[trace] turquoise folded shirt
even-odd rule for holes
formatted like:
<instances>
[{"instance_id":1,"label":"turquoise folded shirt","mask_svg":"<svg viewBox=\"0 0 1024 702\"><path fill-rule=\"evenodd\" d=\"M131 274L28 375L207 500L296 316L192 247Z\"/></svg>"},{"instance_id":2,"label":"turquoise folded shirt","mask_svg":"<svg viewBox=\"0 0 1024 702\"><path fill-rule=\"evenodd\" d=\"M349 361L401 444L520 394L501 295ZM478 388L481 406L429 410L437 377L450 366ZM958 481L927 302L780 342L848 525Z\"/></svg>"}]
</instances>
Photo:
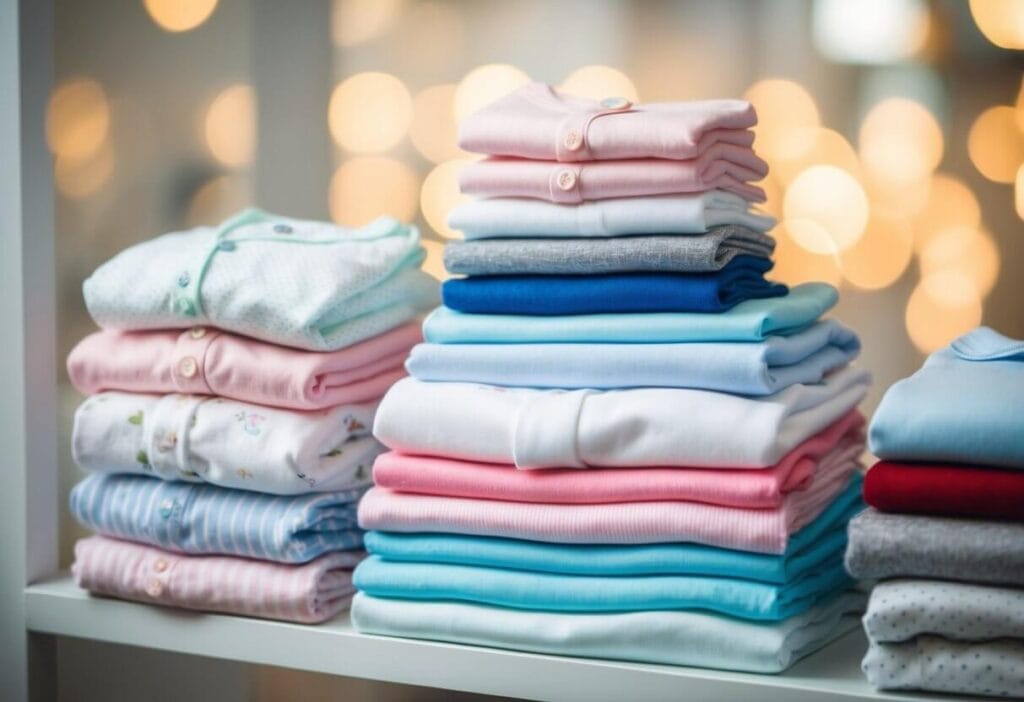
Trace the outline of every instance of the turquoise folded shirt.
<instances>
[{"instance_id":1,"label":"turquoise folded shirt","mask_svg":"<svg viewBox=\"0 0 1024 702\"><path fill-rule=\"evenodd\" d=\"M986 327L981 327L953 341L949 347L932 354L918 372L892 386L885 395L871 424L869 438L872 452L882 459L963 463L1024 469L1024 342L1008 338Z\"/></svg>"},{"instance_id":2,"label":"turquoise folded shirt","mask_svg":"<svg viewBox=\"0 0 1024 702\"><path fill-rule=\"evenodd\" d=\"M865 508L860 496L862 481L857 477L816 519L791 537L786 553L778 556L683 543L632 545L567 545L502 538L433 533L368 532L365 536L365 550L388 561L441 563L577 575L606 576L628 576L661 574L710 576L740 578L769 583L786 583L800 578L843 552L846 542L846 526L850 519Z\"/></svg>"},{"instance_id":3,"label":"turquoise folded shirt","mask_svg":"<svg viewBox=\"0 0 1024 702\"><path fill-rule=\"evenodd\" d=\"M461 313L443 307L433 311L424 324L424 336L427 341L438 343L553 343L557 342L626 343L655 343L761 341L771 334L787 334L807 327L836 304L838 297L836 289L824 283L808 283L791 288L788 294L782 297L746 301L721 314L689 313L600 314L562 316L491 315Z\"/></svg>"}]
</instances>

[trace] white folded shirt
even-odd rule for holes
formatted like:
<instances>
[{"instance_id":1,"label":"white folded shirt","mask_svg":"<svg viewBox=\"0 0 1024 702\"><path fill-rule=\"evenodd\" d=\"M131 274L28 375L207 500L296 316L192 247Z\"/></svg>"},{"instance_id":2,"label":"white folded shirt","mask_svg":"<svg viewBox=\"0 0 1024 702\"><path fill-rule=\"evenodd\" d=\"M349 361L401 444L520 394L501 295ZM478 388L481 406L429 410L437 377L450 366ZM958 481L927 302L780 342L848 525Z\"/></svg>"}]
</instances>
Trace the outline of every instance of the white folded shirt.
<instances>
[{"instance_id":1,"label":"white folded shirt","mask_svg":"<svg viewBox=\"0 0 1024 702\"><path fill-rule=\"evenodd\" d=\"M381 402L374 427L374 436L391 448L401 452L516 465L520 468L684 466L761 468L773 465L797 445L839 419L863 399L870 383L869 373L849 366L812 385L796 384L770 396L751 398L704 390L657 388L600 391L588 390L562 391L504 387L465 383L430 383L407 377L393 386Z\"/></svg>"},{"instance_id":2,"label":"white folded shirt","mask_svg":"<svg viewBox=\"0 0 1024 702\"><path fill-rule=\"evenodd\" d=\"M751 211L749 202L735 194L715 190L702 193L609 199L566 205L524 198L490 198L474 200L458 206L449 214L449 226L463 232L465 239L508 237L600 237L647 234L691 234L704 233L713 227L730 224L744 226L763 233L775 225L774 218Z\"/></svg>"},{"instance_id":3,"label":"white folded shirt","mask_svg":"<svg viewBox=\"0 0 1024 702\"><path fill-rule=\"evenodd\" d=\"M72 439L73 459L85 471L111 473L136 473L169 480L205 482L221 486L277 494L296 494L347 489L371 484L372 462L384 449L370 434L376 404L343 405L326 410L300 411L279 409L210 396L158 395L105 392L87 398L76 411Z\"/></svg>"}]
</instances>

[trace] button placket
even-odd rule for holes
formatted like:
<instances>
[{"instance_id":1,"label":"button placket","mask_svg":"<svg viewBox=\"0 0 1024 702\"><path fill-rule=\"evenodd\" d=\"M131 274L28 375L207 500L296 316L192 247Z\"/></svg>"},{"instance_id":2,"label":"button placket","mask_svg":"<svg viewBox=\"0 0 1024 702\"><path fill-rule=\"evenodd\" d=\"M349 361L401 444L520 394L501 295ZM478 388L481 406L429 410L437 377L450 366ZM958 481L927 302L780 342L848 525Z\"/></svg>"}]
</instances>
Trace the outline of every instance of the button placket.
<instances>
[{"instance_id":1,"label":"button placket","mask_svg":"<svg viewBox=\"0 0 1024 702\"><path fill-rule=\"evenodd\" d=\"M577 162L594 160L594 156L590 148L588 137L588 130L594 119L605 115L620 114L632 111L632 104L624 98L605 98L609 101L614 100L615 108L602 107L591 112L578 112L567 115L558 128L556 138L556 160L560 162Z\"/></svg>"},{"instance_id":2,"label":"button placket","mask_svg":"<svg viewBox=\"0 0 1024 702\"><path fill-rule=\"evenodd\" d=\"M561 204L577 204L581 202L580 184L581 172L579 168L574 166L560 166L553 169L549 178L549 188L551 201Z\"/></svg>"},{"instance_id":3,"label":"button placket","mask_svg":"<svg viewBox=\"0 0 1024 702\"><path fill-rule=\"evenodd\" d=\"M194 473L188 458L189 432L196 412L200 404L207 398L201 397L172 394L161 397L147 414L145 430L145 445L150 464L155 474L167 480L187 480ZM163 499L159 506L163 510L164 504ZM173 499L169 494L165 499Z\"/></svg>"},{"instance_id":4,"label":"button placket","mask_svg":"<svg viewBox=\"0 0 1024 702\"><path fill-rule=\"evenodd\" d=\"M194 327L180 335L176 341L175 350L171 370L171 376L177 391L186 394L201 394L206 395L215 394L215 390L209 385L206 375L206 356L211 345L219 335L218 331L202 327Z\"/></svg>"}]
</instances>

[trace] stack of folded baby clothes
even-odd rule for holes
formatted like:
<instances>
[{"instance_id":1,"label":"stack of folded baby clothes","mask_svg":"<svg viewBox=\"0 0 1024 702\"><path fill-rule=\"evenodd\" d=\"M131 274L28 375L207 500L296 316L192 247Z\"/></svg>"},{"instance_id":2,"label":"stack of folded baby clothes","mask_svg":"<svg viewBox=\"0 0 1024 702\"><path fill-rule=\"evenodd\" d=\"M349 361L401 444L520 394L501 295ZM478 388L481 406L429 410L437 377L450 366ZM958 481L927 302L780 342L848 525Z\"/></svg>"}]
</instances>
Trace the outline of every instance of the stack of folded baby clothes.
<instances>
[{"instance_id":1,"label":"stack of folded baby clothes","mask_svg":"<svg viewBox=\"0 0 1024 702\"><path fill-rule=\"evenodd\" d=\"M864 497L871 507L851 522L847 563L854 576L884 580L872 591L864 623L871 645L862 666L872 685L882 689L917 689L996 696L1024 697L1024 344L982 326L933 354L916 374L895 384L885 395L870 429L871 448L882 460L869 470L864 483Z\"/></svg>"},{"instance_id":2,"label":"stack of folded baby clothes","mask_svg":"<svg viewBox=\"0 0 1024 702\"><path fill-rule=\"evenodd\" d=\"M764 279L773 249L770 218L749 210L761 191L746 182L764 175L766 166L750 149L754 110L742 100L636 106L618 98L595 103L564 97L544 85L531 85L483 109L463 123L461 145L492 157L466 167L463 190L486 197L456 208L450 220L468 239L448 246L445 259L450 271L470 276L444 283L443 306L424 323L426 343L416 347L407 365L411 375L388 391L377 417L374 434L393 451L377 458L372 488L358 510L371 556L357 568L353 622L361 631L569 655L776 672L854 626L863 600L842 568L846 523L861 507L858 459L863 449L863 420L856 409L870 383L867 374L848 365L860 348L855 334L833 320L819 321L838 299L833 287L816 283L788 290Z\"/></svg>"},{"instance_id":3,"label":"stack of folded baby clothes","mask_svg":"<svg viewBox=\"0 0 1024 702\"><path fill-rule=\"evenodd\" d=\"M80 342L68 357L69 378L88 397L76 411L72 440L75 463L91 474L73 489L69 503L76 520L99 533L76 543L73 571L79 585L95 593L158 604L303 622L322 622L346 607L352 594L351 570L364 554L355 506L370 482L372 461L383 449L370 434L378 399L401 377L409 349L421 338L417 316L437 302L436 284L418 268L424 256L416 230L385 218L356 231L247 210L219 227L173 233L130 247L99 268L84 284L85 303L101 330Z\"/></svg>"}]
</instances>

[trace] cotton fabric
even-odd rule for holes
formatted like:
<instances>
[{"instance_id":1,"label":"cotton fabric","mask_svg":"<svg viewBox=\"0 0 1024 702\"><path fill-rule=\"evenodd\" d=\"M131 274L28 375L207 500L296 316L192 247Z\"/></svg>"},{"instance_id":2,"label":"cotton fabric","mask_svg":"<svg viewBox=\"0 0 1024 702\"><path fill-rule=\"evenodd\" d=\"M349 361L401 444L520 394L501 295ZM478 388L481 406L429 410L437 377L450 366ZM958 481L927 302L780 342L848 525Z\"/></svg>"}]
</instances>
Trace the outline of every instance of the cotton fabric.
<instances>
[{"instance_id":1,"label":"cotton fabric","mask_svg":"<svg viewBox=\"0 0 1024 702\"><path fill-rule=\"evenodd\" d=\"M560 316L495 315L465 314L443 307L434 310L425 321L423 330L426 341L438 343L663 343L700 342L740 342L761 341L770 335L791 333L810 325L835 305L839 297L835 288L823 283L807 283L792 287L785 296L745 301L720 314L687 313L649 313Z\"/></svg>"},{"instance_id":2,"label":"cotton fabric","mask_svg":"<svg viewBox=\"0 0 1024 702\"><path fill-rule=\"evenodd\" d=\"M1010 469L990 468L972 466L901 463L882 461L875 464L868 472L865 480L864 495L866 502L877 509L885 512L912 513L1004 519L1024 522L1024 473Z\"/></svg>"},{"instance_id":3,"label":"cotton fabric","mask_svg":"<svg viewBox=\"0 0 1024 702\"><path fill-rule=\"evenodd\" d=\"M831 480L836 475L849 473L863 451L863 418L854 410L835 423L798 446L774 466L761 470L684 468L603 468L581 471L572 469L533 471L515 470L513 466L389 452L379 456L373 466L374 485L400 492L536 503L573 504L600 504L653 501L688 501L755 509L780 506L788 493L806 489L816 480Z\"/></svg>"},{"instance_id":4,"label":"cotton fabric","mask_svg":"<svg viewBox=\"0 0 1024 702\"><path fill-rule=\"evenodd\" d=\"M351 584L351 569L362 556L357 552L331 552L303 565L287 565L265 561L223 556L186 556L144 545L96 536L77 541L72 573L77 585L95 594L172 607L305 623L319 623L332 618L349 605L354 589Z\"/></svg>"},{"instance_id":5,"label":"cotton fabric","mask_svg":"<svg viewBox=\"0 0 1024 702\"><path fill-rule=\"evenodd\" d=\"M963 463L1024 469L1024 343L1004 336L986 327L981 327L953 341L949 347L932 354L918 372L892 386L882 400L871 427L870 436L872 451L881 459Z\"/></svg>"},{"instance_id":6,"label":"cotton fabric","mask_svg":"<svg viewBox=\"0 0 1024 702\"><path fill-rule=\"evenodd\" d=\"M747 619L777 621L805 611L820 600L852 583L838 558L822 565L817 572L797 581L784 584L772 584L738 579L683 575L605 576L564 575L507 569L431 563L391 562L372 556L360 563L353 576L356 588L372 596L419 600L444 600L467 601L506 607L561 612L607 612L694 609L707 610Z\"/></svg>"},{"instance_id":7,"label":"cotton fabric","mask_svg":"<svg viewBox=\"0 0 1024 702\"><path fill-rule=\"evenodd\" d=\"M408 377L393 385L379 406L373 434L388 447L399 452L515 465L519 468L663 467L760 468L774 465L795 447L843 417L863 399L871 378L866 372L849 367L831 374L819 385L795 385L768 397L748 398L701 390L663 388L604 391L560 391L506 388L465 383L428 383Z\"/></svg>"},{"instance_id":8,"label":"cotton fabric","mask_svg":"<svg viewBox=\"0 0 1024 702\"><path fill-rule=\"evenodd\" d=\"M748 147L718 142L693 160L639 159L578 162L570 165L549 161L494 157L466 164L459 171L460 192L483 197L513 197L532 198L565 204L577 204L584 201L614 198L724 190L751 201L763 202L766 198L763 189L748 182L762 180L768 172L768 165Z\"/></svg>"},{"instance_id":9,"label":"cotton fabric","mask_svg":"<svg viewBox=\"0 0 1024 702\"><path fill-rule=\"evenodd\" d=\"M1001 639L969 642L951 641L942 637L923 635L912 640L898 643L871 643L862 665L869 682L878 689L903 689L924 690L948 693L1024 698L1024 641L1017 639Z\"/></svg>"},{"instance_id":10,"label":"cotton fabric","mask_svg":"<svg viewBox=\"0 0 1024 702\"><path fill-rule=\"evenodd\" d=\"M141 474L171 480L205 482L220 486L283 495L357 488L370 483L372 461L383 449L370 434L375 404L348 405L312 412L298 412L203 396L134 394L109 392L88 397L76 410L72 435L72 456L79 467L88 472Z\"/></svg>"},{"instance_id":11,"label":"cotton fabric","mask_svg":"<svg viewBox=\"0 0 1024 702\"><path fill-rule=\"evenodd\" d=\"M688 542L776 555L787 552L790 536L812 522L851 482L848 474L828 481L815 482L807 490L791 493L779 508L754 510L688 502L652 502L582 505L524 503L399 493L378 487L372 488L361 500L358 512L360 525L363 529L409 533L435 532L500 537L556 543L603 544L638 544Z\"/></svg>"},{"instance_id":12,"label":"cotton fabric","mask_svg":"<svg viewBox=\"0 0 1024 702\"><path fill-rule=\"evenodd\" d=\"M272 344L206 327L195 327L187 331L159 330L137 332L105 330L90 335L78 343L68 356L67 367L72 384L83 394L95 394L109 389L140 393L179 393L213 395L282 408L309 410L380 399L389 386L405 375L402 365L410 349L422 337L416 324L407 324L338 351L314 353Z\"/></svg>"},{"instance_id":13,"label":"cotton fabric","mask_svg":"<svg viewBox=\"0 0 1024 702\"><path fill-rule=\"evenodd\" d=\"M756 114L750 103L742 100L719 100L655 103L631 105L621 102L612 110L596 101L564 94L543 83L531 83L493 102L461 121L458 140L461 149L471 152L558 161L581 161L644 158L688 159L698 156L719 142L750 147L754 134L746 130L756 124Z\"/></svg>"},{"instance_id":14,"label":"cotton fabric","mask_svg":"<svg viewBox=\"0 0 1024 702\"><path fill-rule=\"evenodd\" d=\"M493 239L449 242L444 249L445 268L451 273L470 275L506 275L529 274L552 275L587 275L609 273L648 272L706 272L720 270L741 254L769 259L775 247L774 239L763 233L737 226L714 227L704 234L685 237L677 236L638 236L603 238L531 239Z\"/></svg>"},{"instance_id":15,"label":"cotton fabric","mask_svg":"<svg viewBox=\"0 0 1024 702\"><path fill-rule=\"evenodd\" d=\"M847 568L854 577L866 579L879 579L895 577L932 578L1024 587L1024 524L959 518L888 514L869 509L852 519L849 528L849 544L846 557Z\"/></svg>"},{"instance_id":16,"label":"cotton fabric","mask_svg":"<svg viewBox=\"0 0 1024 702\"><path fill-rule=\"evenodd\" d=\"M469 382L512 387L579 389L583 388L606 389L642 387L693 388L755 396L773 394L795 384L819 383L825 375L848 364L858 356L861 342L851 330L830 319L788 336L772 336L759 343L606 344L421 344L414 348L406 364L411 375L419 380Z\"/></svg>"},{"instance_id":17,"label":"cotton fabric","mask_svg":"<svg viewBox=\"0 0 1024 702\"><path fill-rule=\"evenodd\" d=\"M437 303L436 281L418 268L425 255L416 229L384 217L360 229L347 229L333 224L280 217L256 210L245 210L217 228L203 227L167 234L128 248L97 269L82 285L86 305L95 322L103 328L129 330L187 328L207 325L274 343L317 351L336 350L377 335L409 321Z\"/></svg>"},{"instance_id":18,"label":"cotton fabric","mask_svg":"<svg viewBox=\"0 0 1024 702\"><path fill-rule=\"evenodd\" d=\"M438 533L407 533L371 531L365 535L365 549L387 561L444 563L573 575L607 576L698 575L781 584L794 581L818 569L824 563L842 555L846 541L846 521L863 508L856 491L857 485L851 485L816 519L791 537L786 552L780 555L771 555L685 543L674 543L621 546L547 543L514 539Z\"/></svg>"},{"instance_id":19,"label":"cotton fabric","mask_svg":"<svg viewBox=\"0 0 1024 702\"><path fill-rule=\"evenodd\" d=\"M863 594L848 591L828 602L782 622L756 622L699 611L659 611L597 614L536 612L453 602L430 602L375 598L359 592L354 599L351 617L356 630L369 634L444 641L540 653L767 673L776 673L858 626L856 614L863 606Z\"/></svg>"},{"instance_id":20,"label":"cotton fabric","mask_svg":"<svg viewBox=\"0 0 1024 702\"><path fill-rule=\"evenodd\" d=\"M773 264L766 259L741 256L719 271L710 273L674 274L666 273L628 273L585 276L477 276L461 279L449 279L442 284L442 299L445 306L463 312L487 314L564 315L634 312L718 312L726 310L745 300L786 295L787 289L785 285L769 282L763 277Z\"/></svg>"},{"instance_id":21,"label":"cotton fabric","mask_svg":"<svg viewBox=\"0 0 1024 702\"><path fill-rule=\"evenodd\" d=\"M776 223L774 217L751 210L749 201L731 193L717 190L700 193L607 199L584 202L577 205L565 205L524 198L489 198L466 201L452 209L448 218L448 226L462 232L466 240L500 238L525 238L610 237L634 235L688 235L705 233L711 228L727 225L735 225L761 232L770 230Z\"/></svg>"},{"instance_id":22,"label":"cotton fabric","mask_svg":"<svg viewBox=\"0 0 1024 702\"><path fill-rule=\"evenodd\" d=\"M355 490L294 496L280 496L138 476L92 474L72 488L69 499L70 512L80 524L103 535L145 543L167 550L190 554L219 554L289 563L307 562L328 552L360 548L363 534L357 527L356 504L364 490Z\"/></svg>"}]
</instances>

